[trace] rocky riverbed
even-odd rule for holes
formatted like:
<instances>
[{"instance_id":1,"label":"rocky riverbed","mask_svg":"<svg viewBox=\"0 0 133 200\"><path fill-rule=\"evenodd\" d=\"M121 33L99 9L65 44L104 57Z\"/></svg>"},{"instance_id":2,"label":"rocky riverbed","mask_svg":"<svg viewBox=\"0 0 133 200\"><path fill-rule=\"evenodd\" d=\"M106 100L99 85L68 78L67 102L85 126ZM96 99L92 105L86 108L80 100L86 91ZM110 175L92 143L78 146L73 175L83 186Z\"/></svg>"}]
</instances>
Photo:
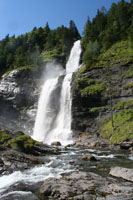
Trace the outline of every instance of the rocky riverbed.
<instances>
[{"instance_id":1,"label":"rocky riverbed","mask_svg":"<svg viewBox=\"0 0 133 200\"><path fill-rule=\"evenodd\" d=\"M17 170L23 170L36 166L36 165L40 165L45 163L44 159L41 157L49 154L57 154L59 153L59 149L57 147L53 146L45 145L34 140L29 136L20 131L15 132L11 132L6 130L0 130L0 174L8 174L13 172Z\"/></svg>"},{"instance_id":2,"label":"rocky riverbed","mask_svg":"<svg viewBox=\"0 0 133 200\"><path fill-rule=\"evenodd\" d=\"M7 145L1 144L0 153L0 196L1 200L26 200L24 199L33 200L45 200L43 199L60 200L133 200L133 156L129 150L123 150L119 148L112 150L105 145L92 147L88 146L80 146L78 143L70 147L54 146L49 146L38 143L32 144L32 151L26 152L26 148L22 150L22 145L20 149L12 149L10 140L15 139L13 133L12 133ZM18 135L19 140L23 136L25 135ZM27 144L24 148L28 147Z\"/></svg>"}]
</instances>

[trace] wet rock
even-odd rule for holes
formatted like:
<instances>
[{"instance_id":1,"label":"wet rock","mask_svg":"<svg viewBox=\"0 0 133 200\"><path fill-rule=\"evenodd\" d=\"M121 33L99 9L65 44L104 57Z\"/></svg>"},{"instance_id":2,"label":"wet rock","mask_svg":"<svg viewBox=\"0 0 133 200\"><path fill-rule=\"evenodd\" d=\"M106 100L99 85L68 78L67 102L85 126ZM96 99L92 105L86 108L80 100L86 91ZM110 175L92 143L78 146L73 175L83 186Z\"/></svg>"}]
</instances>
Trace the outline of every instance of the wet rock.
<instances>
[{"instance_id":1,"label":"wet rock","mask_svg":"<svg viewBox=\"0 0 133 200\"><path fill-rule=\"evenodd\" d=\"M107 196L105 200L132 200L133 199L132 196L128 195L129 196L125 195L120 195L114 196L110 195L108 196ZM100 200L99 198L98 200ZM104 199L103 198L103 200L104 200Z\"/></svg>"},{"instance_id":2,"label":"wet rock","mask_svg":"<svg viewBox=\"0 0 133 200\"><path fill-rule=\"evenodd\" d=\"M84 155L82 158L82 160L89 161L97 161L97 159L95 158L96 157L90 154L86 154L88 155Z\"/></svg>"},{"instance_id":3,"label":"wet rock","mask_svg":"<svg viewBox=\"0 0 133 200\"><path fill-rule=\"evenodd\" d=\"M31 155L27 155L21 152L19 152L12 150L8 150L4 152L3 152L1 156L1 159L3 163L3 168L6 173L9 172L13 172L15 170L27 169L27 168L40 164L44 164L44 162L42 160L35 157Z\"/></svg>"},{"instance_id":4,"label":"wet rock","mask_svg":"<svg viewBox=\"0 0 133 200\"><path fill-rule=\"evenodd\" d=\"M46 180L42 183L38 192L38 196L39 196L41 200L47 199L48 200L52 200L50 199L57 200L55 199L62 200L113 200L132 200L133 192L132 182L125 182L123 181L119 182L118 180L112 179L104 178L99 175L90 172L86 172L74 171L76 172L71 172L64 174L62 174L62 177L58 179L56 178L50 178Z\"/></svg>"},{"instance_id":5,"label":"wet rock","mask_svg":"<svg viewBox=\"0 0 133 200\"><path fill-rule=\"evenodd\" d=\"M0 151L4 151L6 148L4 146L0 145Z\"/></svg>"},{"instance_id":6,"label":"wet rock","mask_svg":"<svg viewBox=\"0 0 133 200\"><path fill-rule=\"evenodd\" d=\"M124 168L118 167L113 167L110 171L110 173L109 174L116 177L120 177L129 181L132 181L133 183L133 169Z\"/></svg>"},{"instance_id":7,"label":"wet rock","mask_svg":"<svg viewBox=\"0 0 133 200\"><path fill-rule=\"evenodd\" d=\"M60 199L58 200L65 199L69 200L74 199L76 200L81 199L92 199L92 200L96 198L96 196L92 194L94 189L96 185L99 185L103 183L104 181L105 180L98 175L92 173L78 172L72 172L70 173L64 174L62 178L60 179L52 178L45 180L43 184L41 186L38 193L42 198L41 199L45 198L50 199Z\"/></svg>"},{"instance_id":8,"label":"wet rock","mask_svg":"<svg viewBox=\"0 0 133 200\"><path fill-rule=\"evenodd\" d=\"M59 154L59 150L57 147L46 145L42 143L40 143L34 140L29 136L20 131L15 132L11 132L3 130L0 130L0 153L1 151L0 158L0 173L9 173L14 171L15 170L27 169L27 168L40 164L44 164L44 162L43 160L38 158L37 156L44 156L50 154Z\"/></svg>"},{"instance_id":9,"label":"wet rock","mask_svg":"<svg viewBox=\"0 0 133 200\"><path fill-rule=\"evenodd\" d=\"M133 197L133 190L132 183L126 182L128 183L124 182L120 182L122 183L113 183L109 184L106 188L104 188L106 193L108 194L112 194L113 195L108 195L110 196L106 199L110 199L109 197L111 196L112 199L115 199L114 197L118 197L116 199L123 199L125 200L125 196L127 199L127 197L131 200L133 199L130 197ZM102 189L101 190L102 192Z\"/></svg>"},{"instance_id":10,"label":"wet rock","mask_svg":"<svg viewBox=\"0 0 133 200\"><path fill-rule=\"evenodd\" d=\"M52 142L51 145L54 146L61 146L61 143L58 141L54 141L56 142Z\"/></svg>"},{"instance_id":11,"label":"wet rock","mask_svg":"<svg viewBox=\"0 0 133 200\"><path fill-rule=\"evenodd\" d=\"M23 170L32 167L36 165L40 165L44 164L44 161L40 158L39 158L33 154L34 155L28 154L26 154L22 152L16 151L12 149L8 149L8 148L0 154L0 164L1 170L0 168L0 173L10 173L16 170ZM41 151L42 152L42 156L49 154L57 154L56 150L49 147L50 148L48 148L44 146L44 148L40 148L36 155L41 155Z\"/></svg>"},{"instance_id":12,"label":"wet rock","mask_svg":"<svg viewBox=\"0 0 133 200\"><path fill-rule=\"evenodd\" d=\"M75 161L74 160L70 160L69 163L70 165L71 163L71 165L75 163Z\"/></svg>"},{"instance_id":13,"label":"wet rock","mask_svg":"<svg viewBox=\"0 0 133 200\"><path fill-rule=\"evenodd\" d=\"M25 199L30 200L39 200L39 199L36 195L29 191L12 191L14 192L10 192L6 194L4 194L1 196L1 200L12 200L10 199L15 200L19 200L17 199L22 200L27 200Z\"/></svg>"},{"instance_id":14,"label":"wet rock","mask_svg":"<svg viewBox=\"0 0 133 200\"><path fill-rule=\"evenodd\" d=\"M133 147L133 141L125 141L121 143L120 146L121 149L128 150Z\"/></svg>"},{"instance_id":15,"label":"wet rock","mask_svg":"<svg viewBox=\"0 0 133 200\"><path fill-rule=\"evenodd\" d=\"M59 153L59 149L56 147L44 144L37 141L33 139L28 135L24 134L22 131L12 132L5 130L0 130L0 144L3 144L0 147L0 149L4 151L7 148L24 153L29 154L36 156L40 156L41 155L45 156L47 154L57 154Z\"/></svg>"},{"instance_id":16,"label":"wet rock","mask_svg":"<svg viewBox=\"0 0 133 200\"><path fill-rule=\"evenodd\" d=\"M76 145L76 142L75 142L71 144L69 144L65 147L72 147Z\"/></svg>"},{"instance_id":17,"label":"wet rock","mask_svg":"<svg viewBox=\"0 0 133 200\"><path fill-rule=\"evenodd\" d=\"M131 154L133 154L133 147L132 147L129 149Z\"/></svg>"}]
</instances>

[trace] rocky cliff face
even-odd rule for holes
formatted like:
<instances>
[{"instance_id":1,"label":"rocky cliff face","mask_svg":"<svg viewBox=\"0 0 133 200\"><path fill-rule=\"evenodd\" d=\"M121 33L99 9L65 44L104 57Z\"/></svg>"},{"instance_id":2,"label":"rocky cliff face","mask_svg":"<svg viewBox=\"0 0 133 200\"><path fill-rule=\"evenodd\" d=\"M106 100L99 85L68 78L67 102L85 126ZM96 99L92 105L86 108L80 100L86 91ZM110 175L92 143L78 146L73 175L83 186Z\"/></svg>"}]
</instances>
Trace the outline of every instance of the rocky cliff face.
<instances>
[{"instance_id":1,"label":"rocky cliff face","mask_svg":"<svg viewBox=\"0 0 133 200\"><path fill-rule=\"evenodd\" d=\"M75 136L78 137L81 133L85 133L87 135L96 136L100 135L105 138L108 138L114 142L118 142L120 140L117 137L118 133L123 138L122 140L128 139L132 138L133 122L132 124L133 114L133 63L129 62L123 65L119 63L110 67L101 67L93 68L89 70L84 70L84 66L77 72L73 75L72 86L72 128ZM38 98L40 93L40 89L42 69L34 71L30 69L23 70L21 69L19 70L15 70L9 73L2 76L0 83L0 127L5 129L12 130L20 130L28 134L32 134L35 118L37 107ZM61 90L60 83L57 89Z\"/></svg>"},{"instance_id":2,"label":"rocky cliff face","mask_svg":"<svg viewBox=\"0 0 133 200\"><path fill-rule=\"evenodd\" d=\"M34 126L37 109L38 99L40 94L42 83L43 85L44 79L48 77L49 75L49 71L48 68L52 68L52 67L57 65L54 61L54 63L49 62L51 63L46 64L43 66L33 70L33 69L22 68L15 70L12 71L5 74L1 77L0 86L0 128L9 130L14 131L18 130L22 131L31 135L33 132L33 128ZM52 97L51 98L51 102L53 102L53 110L59 107L57 99L57 96L59 96L61 90L61 86L64 76L61 76L59 79L56 90Z\"/></svg>"},{"instance_id":3,"label":"rocky cliff face","mask_svg":"<svg viewBox=\"0 0 133 200\"><path fill-rule=\"evenodd\" d=\"M38 83L40 83L39 78L39 73L31 72L33 71L26 69L28 70L14 70L7 74L4 74L1 79L0 84L0 113L1 111L0 118L0 127L5 128L11 130L19 130L31 132L31 127L33 127L33 123L35 118L36 108L35 104L36 105L38 97L39 90L38 89ZM28 129L25 128L28 127Z\"/></svg>"},{"instance_id":4,"label":"rocky cliff face","mask_svg":"<svg viewBox=\"0 0 133 200\"><path fill-rule=\"evenodd\" d=\"M111 118L113 118L114 127L113 127L116 131L117 127L120 129L120 121L118 124L118 120L115 119L118 114L122 115L121 111L122 112L130 111L133 118L132 110L133 106L133 86L132 71L133 64L132 62L122 65L120 64L114 65L109 68L101 67L94 68L83 72L83 66L81 70L73 75L72 92L73 99L72 102L72 114L73 118L72 127L77 136L80 133L85 132L89 135L98 135L105 131L107 134L109 131L108 129L104 130L104 131L100 129L106 124L105 122L106 120L111 121ZM133 129L131 130L127 130L127 132L131 132ZM132 126L128 129L133 128ZM111 135L108 137L111 138Z\"/></svg>"}]
</instances>

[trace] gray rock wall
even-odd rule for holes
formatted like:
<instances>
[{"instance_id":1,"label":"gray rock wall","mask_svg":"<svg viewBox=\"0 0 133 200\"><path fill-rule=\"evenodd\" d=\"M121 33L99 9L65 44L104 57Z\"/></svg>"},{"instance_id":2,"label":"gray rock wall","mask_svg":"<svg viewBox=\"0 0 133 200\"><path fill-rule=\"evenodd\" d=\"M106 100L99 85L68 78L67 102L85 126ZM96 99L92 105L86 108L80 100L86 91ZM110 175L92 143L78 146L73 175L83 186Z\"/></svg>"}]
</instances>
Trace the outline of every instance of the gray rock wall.
<instances>
[{"instance_id":1,"label":"gray rock wall","mask_svg":"<svg viewBox=\"0 0 133 200\"><path fill-rule=\"evenodd\" d=\"M73 75L72 92L72 117L73 119L72 124L72 128L75 134L76 135L81 132L86 132L92 134L98 133L97 132L100 124L102 120L108 117L111 117L111 104L110 95L107 91L107 83L111 80L112 84L110 88L112 91L112 106L121 101L126 101L133 100L133 89L132 87L126 88L123 87L126 85L133 84L133 80L132 77L123 76L123 74L129 70L132 64L133 63L129 63L126 65L122 65L112 66L111 68L111 72L107 77L106 75L108 71L107 69L98 67L100 68L91 69L84 73L78 72ZM101 84L105 86L105 90L101 93L92 95L82 95L80 91L84 88L84 84L83 86L79 84L80 80L81 79L91 79L95 80L96 83L93 85L100 84ZM113 112L117 112L117 108Z\"/></svg>"},{"instance_id":2,"label":"gray rock wall","mask_svg":"<svg viewBox=\"0 0 133 200\"><path fill-rule=\"evenodd\" d=\"M0 82L0 126L1 128L5 128L11 130L21 130L25 132L31 133L32 131L33 126L35 118L36 110L36 105L38 100L39 92L39 84L40 82L36 73L34 73L30 70L13 70L12 72L3 75Z\"/></svg>"}]
</instances>

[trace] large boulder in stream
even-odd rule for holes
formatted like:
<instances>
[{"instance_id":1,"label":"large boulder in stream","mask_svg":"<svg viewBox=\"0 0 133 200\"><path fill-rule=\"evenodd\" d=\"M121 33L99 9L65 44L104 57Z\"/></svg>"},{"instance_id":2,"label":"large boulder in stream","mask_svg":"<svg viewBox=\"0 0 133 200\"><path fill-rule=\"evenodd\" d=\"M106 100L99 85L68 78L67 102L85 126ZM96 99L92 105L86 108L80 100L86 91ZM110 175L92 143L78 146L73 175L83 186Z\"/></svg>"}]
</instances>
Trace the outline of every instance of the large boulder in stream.
<instances>
[{"instance_id":1,"label":"large boulder in stream","mask_svg":"<svg viewBox=\"0 0 133 200\"><path fill-rule=\"evenodd\" d=\"M37 194L41 200L47 199L48 200L100 200L132 200L133 194L133 190L132 183L130 182L120 182L110 178L106 178L102 177L101 176L91 172L86 173L88 172L74 171L76 172L70 172L62 175L62 177L58 179L56 178L50 178L44 181L41 185L39 190Z\"/></svg>"},{"instance_id":2,"label":"large boulder in stream","mask_svg":"<svg viewBox=\"0 0 133 200\"><path fill-rule=\"evenodd\" d=\"M53 146L45 145L34 140L28 135L27 135L20 131L15 132L11 132L6 130L0 130L0 174L3 173L12 172L15 170L25 169L38 164L44 164L44 160L41 159L36 156L44 156L50 154L59 154L59 150L58 148Z\"/></svg>"},{"instance_id":3,"label":"large boulder in stream","mask_svg":"<svg viewBox=\"0 0 133 200\"><path fill-rule=\"evenodd\" d=\"M54 141L56 142L52 142L51 145L54 146L61 146L61 143L58 141Z\"/></svg>"},{"instance_id":4,"label":"large boulder in stream","mask_svg":"<svg viewBox=\"0 0 133 200\"><path fill-rule=\"evenodd\" d=\"M96 157L90 154L87 154L83 156L82 159L82 160L87 161L97 161L97 159L95 158Z\"/></svg>"},{"instance_id":5,"label":"large boulder in stream","mask_svg":"<svg viewBox=\"0 0 133 200\"><path fill-rule=\"evenodd\" d=\"M132 181L133 183L133 169L124 168L120 167L113 167L110 172L110 175L117 177L119 177L129 181Z\"/></svg>"}]
</instances>

